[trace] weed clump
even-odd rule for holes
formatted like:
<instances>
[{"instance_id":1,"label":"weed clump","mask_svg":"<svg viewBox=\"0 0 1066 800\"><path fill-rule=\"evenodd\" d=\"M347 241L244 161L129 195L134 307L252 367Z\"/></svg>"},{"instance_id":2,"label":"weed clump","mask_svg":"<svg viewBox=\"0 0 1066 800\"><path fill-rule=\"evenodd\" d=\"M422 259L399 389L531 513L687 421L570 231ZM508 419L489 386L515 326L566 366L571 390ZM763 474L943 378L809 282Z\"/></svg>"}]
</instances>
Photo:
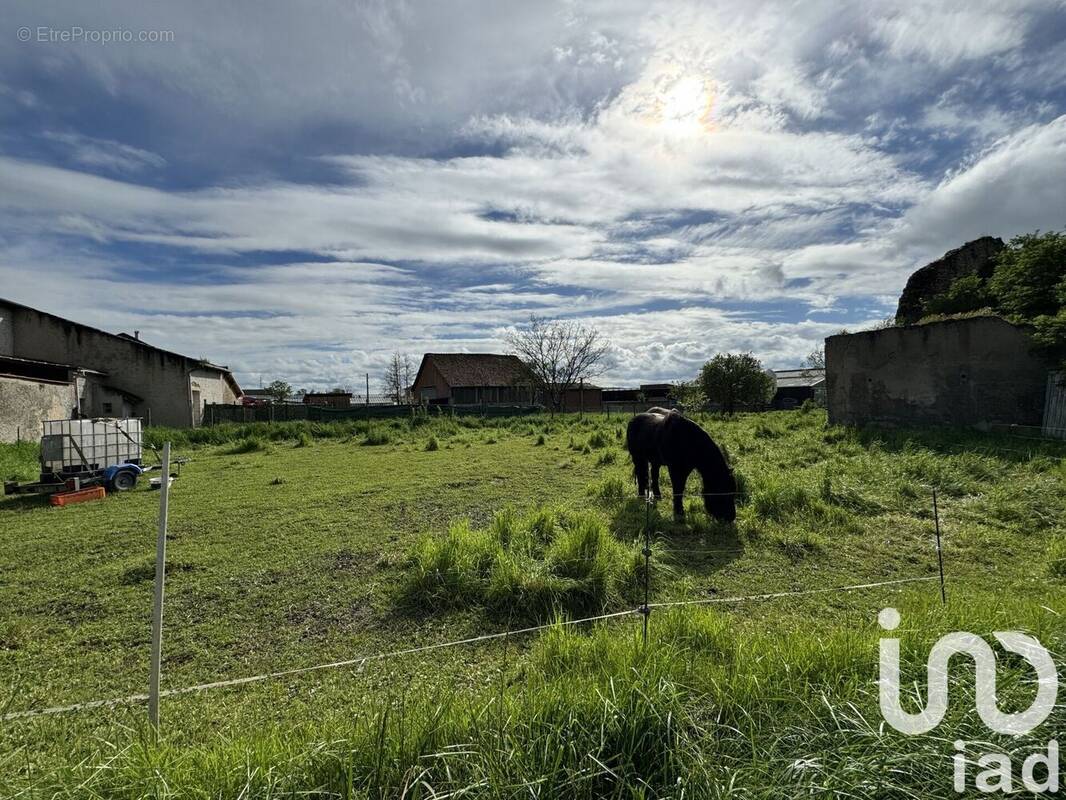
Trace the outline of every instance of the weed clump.
<instances>
[{"instance_id":1,"label":"weed clump","mask_svg":"<svg viewBox=\"0 0 1066 800\"><path fill-rule=\"evenodd\" d=\"M523 517L508 509L498 513L487 529L473 529L467 520L453 522L443 537L426 536L418 542L412 553L412 567L405 591L408 600L422 607L439 608L480 606L511 619L545 620L558 613L593 613L636 597L644 566L639 542L623 543L613 536L600 516L593 513L544 509Z\"/></svg>"},{"instance_id":2,"label":"weed clump","mask_svg":"<svg viewBox=\"0 0 1066 800\"><path fill-rule=\"evenodd\" d=\"M1051 575L1060 578L1066 578L1066 535L1058 535L1051 543L1048 549L1048 567Z\"/></svg>"},{"instance_id":3,"label":"weed clump","mask_svg":"<svg viewBox=\"0 0 1066 800\"><path fill-rule=\"evenodd\" d=\"M295 447L301 448L310 446L314 443L312 437L306 430L301 430L297 436Z\"/></svg>"},{"instance_id":4,"label":"weed clump","mask_svg":"<svg viewBox=\"0 0 1066 800\"><path fill-rule=\"evenodd\" d=\"M392 440L391 432L386 428L371 427L367 432L361 443L364 446L380 446L389 444Z\"/></svg>"},{"instance_id":5,"label":"weed clump","mask_svg":"<svg viewBox=\"0 0 1066 800\"><path fill-rule=\"evenodd\" d=\"M228 447L223 452L226 454L246 454L256 452L267 452L270 448L269 444L261 438L256 436L247 436Z\"/></svg>"},{"instance_id":6,"label":"weed clump","mask_svg":"<svg viewBox=\"0 0 1066 800\"><path fill-rule=\"evenodd\" d=\"M435 436L431 436L427 442L424 449L429 452L433 452L440 449L440 445L438 440Z\"/></svg>"}]
</instances>

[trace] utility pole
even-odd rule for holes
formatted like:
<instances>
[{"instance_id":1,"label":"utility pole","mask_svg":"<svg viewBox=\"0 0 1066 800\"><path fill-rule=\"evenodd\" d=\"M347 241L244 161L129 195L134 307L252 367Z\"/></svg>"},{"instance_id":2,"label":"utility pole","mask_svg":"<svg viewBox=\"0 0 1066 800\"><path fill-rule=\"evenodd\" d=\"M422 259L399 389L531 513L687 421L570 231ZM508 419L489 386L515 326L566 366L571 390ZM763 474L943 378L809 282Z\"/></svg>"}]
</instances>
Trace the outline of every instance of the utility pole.
<instances>
[{"instance_id":1,"label":"utility pole","mask_svg":"<svg viewBox=\"0 0 1066 800\"><path fill-rule=\"evenodd\" d=\"M366 388L365 405L369 408L369 400L370 396L369 389L369 373L366 373Z\"/></svg>"}]
</instances>

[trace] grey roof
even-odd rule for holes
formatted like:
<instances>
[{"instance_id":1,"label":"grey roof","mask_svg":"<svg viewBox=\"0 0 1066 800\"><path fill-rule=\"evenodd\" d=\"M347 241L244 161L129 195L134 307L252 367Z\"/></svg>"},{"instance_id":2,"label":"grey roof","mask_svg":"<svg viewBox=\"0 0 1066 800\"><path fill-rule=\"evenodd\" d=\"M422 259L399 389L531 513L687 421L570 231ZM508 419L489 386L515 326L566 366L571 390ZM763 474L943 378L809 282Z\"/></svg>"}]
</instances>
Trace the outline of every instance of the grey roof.
<instances>
[{"instance_id":1,"label":"grey roof","mask_svg":"<svg viewBox=\"0 0 1066 800\"><path fill-rule=\"evenodd\" d=\"M813 387L825 381L825 369L819 368L803 368L801 369L773 370L778 388Z\"/></svg>"}]
</instances>

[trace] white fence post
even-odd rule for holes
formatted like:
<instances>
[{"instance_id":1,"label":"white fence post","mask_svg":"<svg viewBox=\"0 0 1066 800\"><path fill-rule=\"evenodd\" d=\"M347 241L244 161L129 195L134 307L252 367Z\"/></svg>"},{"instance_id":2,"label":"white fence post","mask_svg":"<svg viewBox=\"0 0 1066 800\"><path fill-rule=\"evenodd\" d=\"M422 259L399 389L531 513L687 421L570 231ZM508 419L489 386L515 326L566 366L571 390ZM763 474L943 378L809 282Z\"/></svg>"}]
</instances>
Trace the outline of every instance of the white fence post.
<instances>
[{"instance_id":1,"label":"white fence post","mask_svg":"<svg viewBox=\"0 0 1066 800\"><path fill-rule=\"evenodd\" d=\"M170 447L170 442L166 442L163 447L162 456L159 516L156 555L152 628L151 657L149 695L149 719L152 727L158 730L159 722L159 694L161 663L163 601L164 596L166 541L168 514Z\"/></svg>"}]
</instances>

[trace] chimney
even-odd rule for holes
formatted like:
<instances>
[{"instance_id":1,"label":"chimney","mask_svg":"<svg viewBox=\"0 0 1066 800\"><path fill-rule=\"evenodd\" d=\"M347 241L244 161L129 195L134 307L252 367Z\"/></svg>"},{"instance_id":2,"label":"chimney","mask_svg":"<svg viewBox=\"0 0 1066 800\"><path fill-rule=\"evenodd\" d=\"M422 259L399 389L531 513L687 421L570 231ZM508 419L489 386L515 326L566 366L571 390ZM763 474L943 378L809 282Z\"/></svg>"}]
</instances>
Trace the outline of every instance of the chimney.
<instances>
[{"instance_id":1,"label":"chimney","mask_svg":"<svg viewBox=\"0 0 1066 800\"><path fill-rule=\"evenodd\" d=\"M140 331L135 329L134 334L134 339L139 341L140 339Z\"/></svg>"}]
</instances>

